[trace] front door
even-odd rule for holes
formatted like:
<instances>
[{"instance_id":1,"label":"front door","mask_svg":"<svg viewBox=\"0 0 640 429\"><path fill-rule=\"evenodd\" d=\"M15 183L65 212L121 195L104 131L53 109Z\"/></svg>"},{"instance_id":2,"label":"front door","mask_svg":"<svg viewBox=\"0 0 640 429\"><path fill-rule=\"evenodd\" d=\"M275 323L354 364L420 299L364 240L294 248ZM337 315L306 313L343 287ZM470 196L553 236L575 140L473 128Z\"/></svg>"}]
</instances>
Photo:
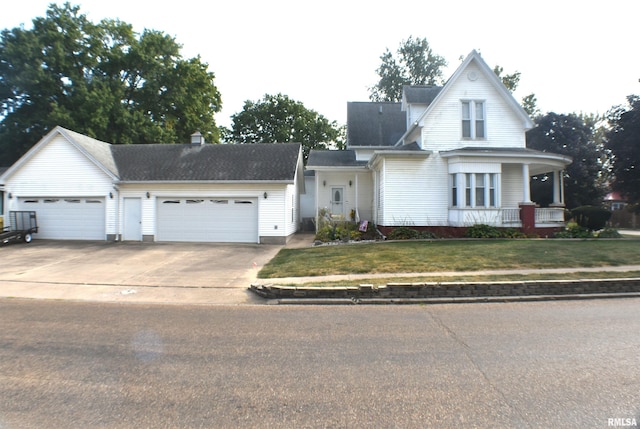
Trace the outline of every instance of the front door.
<instances>
[{"instance_id":1,"label":"front door","mask_svg":"<svg viewBox=\"0 0 640 429\"><path fill-rule=\"evenodd\" d=\"M123 240L128 241L142 241L141 224L141 198L124 198L124 202L123 235Z\"/></svg>"},{"instance_id":2,"label":"front door","mask_svg":"<svg viewBox=\"0 0 640 429\"><path fill-rule=\"evenodd\" d=\"M332 215L344 215L344 202L343 195L344 187L333 187L331 190L331 204L332 210L331 208Z\"/></svg>"}]
</instances>

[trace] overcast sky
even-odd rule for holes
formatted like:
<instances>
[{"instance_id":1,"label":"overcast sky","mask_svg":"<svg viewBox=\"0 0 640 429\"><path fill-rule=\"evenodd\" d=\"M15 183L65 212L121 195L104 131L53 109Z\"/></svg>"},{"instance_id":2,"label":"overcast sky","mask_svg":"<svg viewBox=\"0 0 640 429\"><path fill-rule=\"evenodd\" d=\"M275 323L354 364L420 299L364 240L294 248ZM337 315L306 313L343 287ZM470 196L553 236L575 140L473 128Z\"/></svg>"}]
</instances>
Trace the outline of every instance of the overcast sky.
<instances>
[{"instance_id":1,"label":"overcast sky","mask_svg":"<svg viewBox=\"0 0 640 429\"><path fill-rule=\"evenodd\" d=\"M486 0L374 2L369 1L331 0L308 2L297 0L242 0L210 1L194 0L143 2L131 0L86 0L75 2L92 22L106 18L116 18L133 25L135 32L152 29L171 35L183 46L182 53L185 59L199 55L216 76L215 83L222 95L223 111L215 116L218 125L231 126L230 116L240 111L245 100L259 100L266 94L282 93L340 124L346 123L346 101L368 101L369 88L377 82L376 68L380 65L380 55L388 48L394 52L401 42L410 36L427 39L433 51L448 61L445 77L449 78L464 56L474 49L479 50L490 67L501 65L507 74L519 70L522 75L516 98L535 92L541 111L604 113L613 106L624 103L627 95L640 93L640 2L636 0L610 0L606 2L563 0L539 0L532 2ZM33 17L44 16L51 0L2 1L0 9L0 29L12 28L23 24L30 29Z\"/></svg>"}]
</instances>

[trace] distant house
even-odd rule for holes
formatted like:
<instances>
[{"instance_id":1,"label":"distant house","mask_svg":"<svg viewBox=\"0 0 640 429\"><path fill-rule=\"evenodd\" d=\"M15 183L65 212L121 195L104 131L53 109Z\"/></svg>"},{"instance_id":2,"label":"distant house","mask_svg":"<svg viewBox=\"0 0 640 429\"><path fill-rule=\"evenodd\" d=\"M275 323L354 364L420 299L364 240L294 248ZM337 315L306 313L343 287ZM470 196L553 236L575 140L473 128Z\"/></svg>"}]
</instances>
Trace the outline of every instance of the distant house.
<instances>
[{"instance_id":1,"label":"distant house","mask_svg":"<svg viewBox=\"0 0 640 429\"><path fill-rule=\"evenodd\" d=\"M405 86L401 103L377 102L352 102L347 104L347 151L311 151L306 168L315 171L315 182L306 184L313 187L315 213L322 209L336 218L372 221L384 230L401 226L409 226L425 229L445 229L452 235L473 224L487 224L499 227L513 227L544 234L564 225L562 170L573 161L564 155L532 150L526 147L525 132L534 126L533 122L478 53L472 51L443 87L427 86ZM531 199L530 176L549 172L554 180L552 207L539 209Z\"/></svg>"},{"instance_id":2,"label":"distant house","mask_svg":"<svg viewBox=\"0 0 640 429\"><path fill-rule=\"evenodd\" d=\"M199 133L194 134L189 144L113 145L57 126L0 176L4 189L5 210L33 210L37 212L39 231L35 238L96 240L173 241L263 243L283 243L298 230L300 220L300 193L305 191L301 144L264 144L228 145L206 144Z\"/></svg>"},{"instance_id":3,"label":"distant house","mask_svg":"<svg viewBox=\"0 0 640 429\"><path fill-rule=\"evenodd\" d=\"M605 197L603 203L605 207L612 211L621 210L625 208L627 204L627 200L621 196L620 192L609 192Z\"/></svg>"}]
</instances>

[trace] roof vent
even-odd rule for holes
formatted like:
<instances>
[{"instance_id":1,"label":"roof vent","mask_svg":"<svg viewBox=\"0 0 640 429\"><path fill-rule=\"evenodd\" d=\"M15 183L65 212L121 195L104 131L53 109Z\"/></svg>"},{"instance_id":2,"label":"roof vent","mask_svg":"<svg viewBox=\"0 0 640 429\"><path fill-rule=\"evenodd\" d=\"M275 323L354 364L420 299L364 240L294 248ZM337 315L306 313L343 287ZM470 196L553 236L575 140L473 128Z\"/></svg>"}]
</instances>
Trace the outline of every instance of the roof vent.
<instances>
[{"instance_id":1,"label":"roof vent","mask_svg":"<svg viewBox=\"0 0 640 429\"><path fill-rule=\"evenodd\" d=\"M204 145L205 143L205 141L203 135L198 131L197 131L191 135L191 144L194 145Z\"/></svg>"}]
</instances>

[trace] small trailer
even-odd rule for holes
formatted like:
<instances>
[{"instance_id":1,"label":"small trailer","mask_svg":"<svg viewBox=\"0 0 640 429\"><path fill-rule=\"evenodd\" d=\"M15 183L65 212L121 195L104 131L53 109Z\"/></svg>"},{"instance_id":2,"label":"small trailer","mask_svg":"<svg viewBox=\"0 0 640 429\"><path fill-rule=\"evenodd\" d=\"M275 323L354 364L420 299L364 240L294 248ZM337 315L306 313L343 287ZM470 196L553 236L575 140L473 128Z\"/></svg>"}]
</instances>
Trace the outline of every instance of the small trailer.
<instances>
[{"instance_id":1,"label":"small trailer","mask_svg":"<svg viewBox=\"0 0 640 429\"><path fill-rule=\"evenodd\" d=\"M5 244L14 240L29 243L32 241L32 234L37 233L38 229L36 215L36 211L10 211L9 216L9 227L4 227L0 236L0 243Z\"/></svg>"}]
</instances>

